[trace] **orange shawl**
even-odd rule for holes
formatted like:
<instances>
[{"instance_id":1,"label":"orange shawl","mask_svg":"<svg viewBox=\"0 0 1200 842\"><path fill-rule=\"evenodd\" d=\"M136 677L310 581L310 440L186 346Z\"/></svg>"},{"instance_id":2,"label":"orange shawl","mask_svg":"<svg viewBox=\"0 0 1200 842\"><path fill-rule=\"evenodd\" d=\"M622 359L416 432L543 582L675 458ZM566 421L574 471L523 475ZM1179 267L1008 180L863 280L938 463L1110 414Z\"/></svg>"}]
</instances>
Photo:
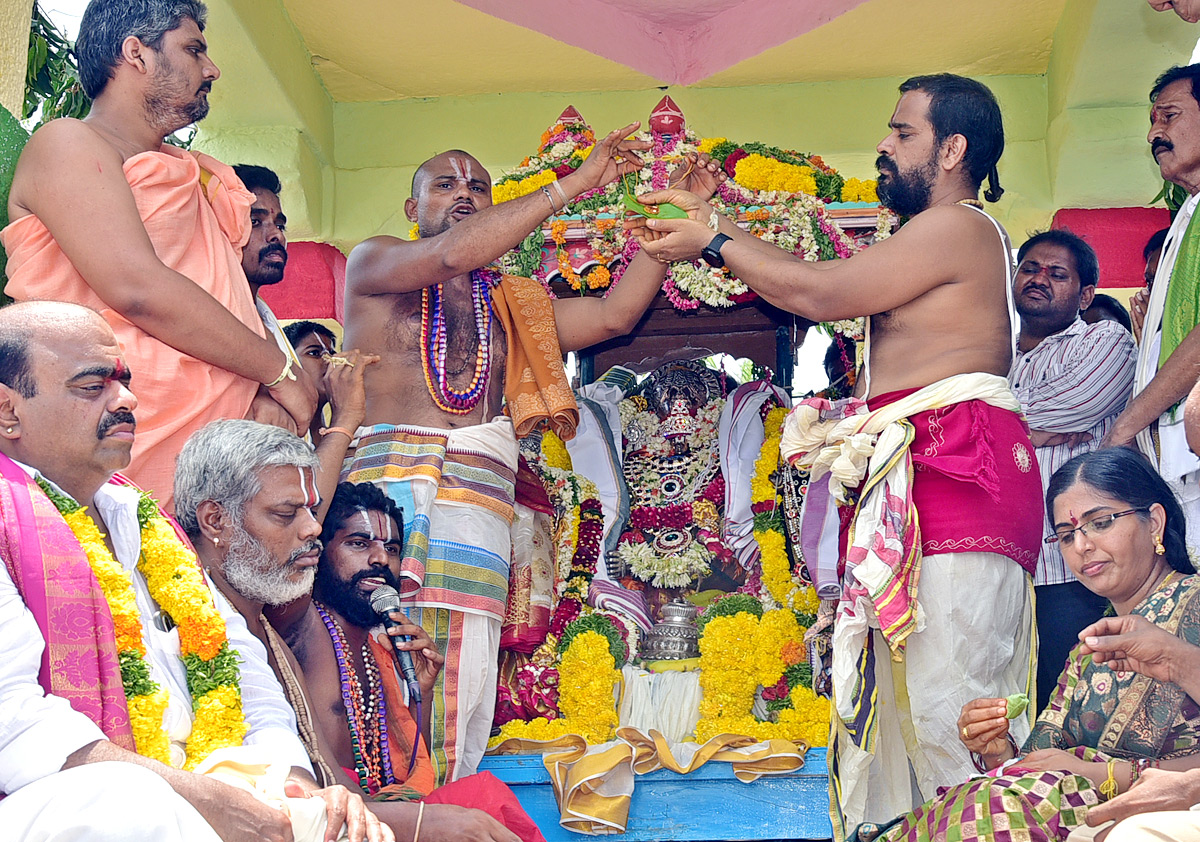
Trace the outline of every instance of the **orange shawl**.
<instances>
[{"instance_id":1,"label":"orange shawl","mask_svg":"<svg viewBox=\"0 0 1200 842\"><path fill-rule=\"evenodd\" d=\"M551 299L539 282L529 278L504 274L500 282L491 292L493 308L508 337L505 390L506 409L513 421L517 438L523 437L546 423L564 442L574 437L579 418L578 407L566 377Z\"/></svg>"},{"instance_id":2,"label":"orange shawl","mask_svg":"<svg viewBox=\"0 0 1200 842\"><path fill-rule=\"evenodd\" d=\"M31 213L12 222L0 235L9 257L7 294L19 301L40 299L73 302L96 310L108 321L123 349L134 376L138 424L129 476L171 510L175 459L188 437L214 419L245 417L259 384L184 354L136 326L100 299L70 262L41 220ZM241 250L250 232L249 208L254 198L228 166L205 155L164 146L158 151L141 153L126 160L123 170L154 250L164 264L194 281L256 334L266 337L241 266Z\"/></svg>"}]
</instances>

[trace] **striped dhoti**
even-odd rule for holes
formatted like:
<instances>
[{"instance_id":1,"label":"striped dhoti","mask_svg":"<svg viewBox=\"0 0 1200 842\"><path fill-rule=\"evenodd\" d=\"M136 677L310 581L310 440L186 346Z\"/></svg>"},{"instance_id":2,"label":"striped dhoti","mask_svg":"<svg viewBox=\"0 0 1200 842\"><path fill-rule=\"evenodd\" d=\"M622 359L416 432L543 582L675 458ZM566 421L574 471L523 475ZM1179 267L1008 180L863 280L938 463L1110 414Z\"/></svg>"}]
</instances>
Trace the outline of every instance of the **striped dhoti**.
<instances>
[{"instance_id":1,"label":"striped dhoti","mask_svg":"<svg viewBox=\"0 0 1200 842\"><path fill-rule=\"evenodd\" d=\"M508 587L518 450L511 420L505 417L484 424L452 430L410 426L376 425L359 428L355 448L343 467L342 480L353 482L373 482L404 509L405 545L401 579L406 613L428 632L446 661L431 697L431 757L440 783L473 775L486 747L495 707L499 639Z\"/></svg>"}]
</instances>

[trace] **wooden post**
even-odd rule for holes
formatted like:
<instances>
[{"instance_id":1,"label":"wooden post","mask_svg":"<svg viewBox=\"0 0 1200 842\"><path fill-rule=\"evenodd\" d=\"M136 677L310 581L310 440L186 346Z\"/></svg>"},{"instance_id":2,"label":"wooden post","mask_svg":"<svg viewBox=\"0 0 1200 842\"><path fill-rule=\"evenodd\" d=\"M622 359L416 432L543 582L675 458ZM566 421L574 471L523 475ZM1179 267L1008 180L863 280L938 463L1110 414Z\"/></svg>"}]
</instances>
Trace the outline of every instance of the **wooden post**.
<instances>
[{"instance_id":1,"label":"wooden post","mask_svg":"<svg viewBox=\"0 0 1200 842\"><path fill-rule=\"evenodd\" d=\"M25 93L25 82L33 4L34 0L0 0L0 103L20 119Z\"/></svg>"}]
</instances>

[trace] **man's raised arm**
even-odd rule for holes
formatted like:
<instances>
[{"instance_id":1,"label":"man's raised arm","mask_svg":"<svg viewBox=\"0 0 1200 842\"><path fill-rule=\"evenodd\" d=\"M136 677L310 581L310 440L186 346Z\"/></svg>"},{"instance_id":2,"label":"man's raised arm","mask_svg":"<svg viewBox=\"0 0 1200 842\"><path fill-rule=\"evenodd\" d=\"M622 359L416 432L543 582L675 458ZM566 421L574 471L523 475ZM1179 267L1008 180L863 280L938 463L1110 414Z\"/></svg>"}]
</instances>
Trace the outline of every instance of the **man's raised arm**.
<instances>
[{"instance_id":1,"label":"man's raised arm","mask_svg":"<svg viewBox=\"0 0 1200 842\"><path fill-rule=\"evenodd\" d=\"M123 162L117 151L83 122L64 119L47 124L30 139L18 164L9 206L14 218L25 212L36 214L84 280L100 299L143 331L183 353L256 382L269 383L276 379L287 359L274 342L256 335L194 281L166 266L156 255L123 172ZM307 401L309 418L316 400L294 381L286 380L271 392L292 415L302 414Z\"/></svg>"},{"instance_id":2,"label":"man's raised arm","mask_svg":"<svg viewBox=\"0 0 1200 842\"><path fill-rule=\"evenodd\" d=\"M957 210L938 207L919 214L893 236L845 260L809 263L743 231L734 221L718 213L719 232L730 238L721 250L721 257L732 273L771 304L814 321L829 321L875 314L894 309L959 276L974 243L963 243L963 227L956 218ZM643 249L653 256L673 260L695 259L716 235L706 222L713 210L710 204L685 191L671 190L645 194L640 199L648 205L671 202L689 213L689 219L635 219L631 230L643 241Z\"/></svg>"},{"instance_id":3,"label":"man's raised arm","mask_svg":"<svg viewBox=\"0 0 1200 842\"><path fill-rule=\"evenodd\" d=\"M485 208L467 217L441 234L412 242L389 236L377 236L364 241L352 251L347 264L347 285L357 295L391 294L410 292L460 276L490 263L518 244L555 211L584 192L604 186L626 173L635 172L643 166L635 152L650 148L649 142L625 140L640 124L634 123L610 133L596 145L586 161L574 172L558 181L566 200L553 185L520 198ZM428 185L430 190L440 189L436 178Z\"/></svg>"}]
</instances>

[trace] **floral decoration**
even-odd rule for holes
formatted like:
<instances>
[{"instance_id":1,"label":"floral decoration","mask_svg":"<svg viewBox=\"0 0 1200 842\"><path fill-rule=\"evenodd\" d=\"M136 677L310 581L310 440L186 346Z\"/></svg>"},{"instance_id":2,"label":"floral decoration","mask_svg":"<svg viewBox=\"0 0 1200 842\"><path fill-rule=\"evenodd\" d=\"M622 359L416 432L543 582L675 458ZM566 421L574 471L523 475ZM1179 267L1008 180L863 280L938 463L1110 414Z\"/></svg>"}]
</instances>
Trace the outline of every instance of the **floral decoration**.
<instances>
[{"instance_id":1,"label":"floral decoration","mask_svg":"<svg viewBox=\"0 0 1200 842\"><path fill-rule=\"evenodd\" d=\"M150 496L142 491L137 510L142 549L137 568L145 578L151 598L176 624L189 692L192 698L193 724L186 745L185 769L193 769L217 748L240 745L248 729L242 711L238 656L229 648L224 621L215 606L193 550L183 543ZM83 549L111 612L114 624L115 640L134 742L139 754L171 764L170 742L162 725L170 694L150 677L141 620L130 575L111 554L98 527L83 506L39 478L39 486L52 500Z\"/></svg>"},{"instance_id":2,"label":"floral decoration","mask_svg":"<svg viewBox=\"0 0 1200 842\"><path fill-rule=\"evenodd\" d=\"M689 129L674 135L644 130L635 136L653 145L644 158L650 163L635 176L577 196L548 226L556 251L552 267L544 267L541 256L547 230L540 227L501 260L504 271L538 278L552 295L551 277L561 277L575 293L608 292L616 285L641 246L618 224L626 212L621 200L627 191L635 195L676 185L688 174L688 153L705 152L724 167L730 178L711 200L718 212L745 222L753 220L752 231L761 238L810 261L850 256L859 246L831 221L824 205L837 201L870 202L875 190L874 181L846 180L819 157L755 143L736 143L723 138L702 139ZM502 175L493 188L493 200L498 203L526 195L568 175L584 161L596 140L586 123L556 123L542 137L537 153ZM696 260L670 264L663 291L677 309L694 310L701 304L725 308L754 297L747 287L728 272ZM584 257L582 274L572 269L567 243L570 229L583 229L578 239L586 242L592 253Z\"/></svg>"},{"instance_id":3,"label":"floral decoration","mask_svg":"<svg viewBox=\"0 0 1200 842\"><path fill-rule=\"evenodd\" d=\"M618 721L614 689L620 679L607 637L591 630L576 635L564 654L558 668L560 717L553 719L536 718L530 721L513 720L502 726L499 735L489 741L490 748L508 739L551 740L569 734L579 734L590 744L599 744L611 740Z\"/></svg>"},{"instance_id":4,"label":"floral decoration","mask_svg":"<svg viewBox=\"0 0 1200 842\"><path fill-rule=\"evenodd\" d=\"M762 740L772 739L803 740L810 746L827 745L830 711L828 700L816 696L805 685L806 669L801 656L804 630L790 609L765 611L760 619L748 611L729 616L713 616L705 625L700 642L700 682L703 695L695 734L697 742L703 742L720 733L744 734ZM753 709L759 689L770 713L767 719L756 718Z\"/></svg>"}]
</instances>

